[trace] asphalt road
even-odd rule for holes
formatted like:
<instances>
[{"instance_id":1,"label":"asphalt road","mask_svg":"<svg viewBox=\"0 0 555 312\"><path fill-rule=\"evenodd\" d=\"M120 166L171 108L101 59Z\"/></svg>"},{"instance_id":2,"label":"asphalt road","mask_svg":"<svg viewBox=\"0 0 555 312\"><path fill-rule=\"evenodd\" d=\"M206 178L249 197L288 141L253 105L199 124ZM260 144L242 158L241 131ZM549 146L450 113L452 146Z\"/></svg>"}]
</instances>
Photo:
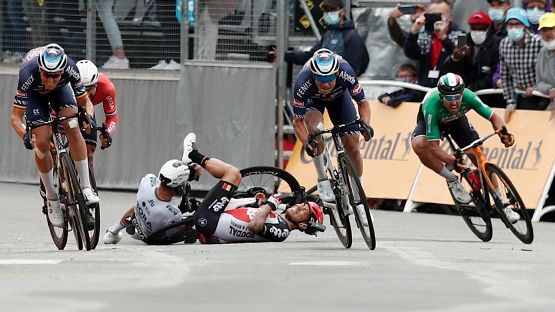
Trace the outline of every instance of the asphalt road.
<instances>
[{"instance_id":1,"label":"asphalt road","mask_svg":"<svg viewBox=\"0 0 555 312\"><path fill-rule=\"evenodd\" d=\"M59 252L51 242L44 217L40 211L41 202L36 186L0 183L1 213L0 224L3 234L0 238L0 311L300 311L553 311L555 304L554 242L555 223L534 223L535 241L530 245L521 244L498 220L494 220L494 235L491 242L484 243L475 238L460 217L434 214L374 211L377 240L377 250L369 251L358 232L354 232L354 243L352 249L343 249L331 227L316 238L295 231L286 242L249 244L147 246L126 236L116 246L100 244L94 252L78 251L70 235L66 250ZM101 191L102 231L119 218L120 214L134 202L134 193Z\"/></svg>"}]
</instances>

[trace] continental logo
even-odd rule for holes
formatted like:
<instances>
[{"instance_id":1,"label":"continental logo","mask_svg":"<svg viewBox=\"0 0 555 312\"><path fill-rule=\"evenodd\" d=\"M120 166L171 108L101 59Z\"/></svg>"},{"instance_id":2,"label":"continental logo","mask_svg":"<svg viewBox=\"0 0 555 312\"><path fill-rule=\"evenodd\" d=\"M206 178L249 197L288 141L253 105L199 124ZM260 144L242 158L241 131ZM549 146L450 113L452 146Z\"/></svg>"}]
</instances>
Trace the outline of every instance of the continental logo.
<instances>
[{"instance_id":1,"label":"continental logo","mask_svg":"<svg viewBox=\"0 0 555 312\"><path fill-rule=\"evenodd\" d=\"M403 161L408 161L408 157L412 151L411 146L411 132L405 133L397 132L393 137L383 136L379 138L374 138L367 142L360 140L359 147L363 158L367 160L380 160ZM336 157L337 153L333 144L333 140L331 138L327 138L325 142L326 146L332 157ZM306 154L303 148L301 155L301 162L306 163L310 163L313 159Z\"/></svg>"},{"instance_id":2,"label":"continental logo","mask_svg":"<svg viewBox=\"0 0 555 312\"><path fill-rule=\"evenodd\" d=\"M484 145L483 151L488 160L503 169L516 170L538 170L537 167L542 161L542 150L543 140L538 141L528 141L521 145L516 144L510 148L498 147L489 147ZM451 153L448 144L445 140L440 146Z\"/></svg>"}]
</instances>

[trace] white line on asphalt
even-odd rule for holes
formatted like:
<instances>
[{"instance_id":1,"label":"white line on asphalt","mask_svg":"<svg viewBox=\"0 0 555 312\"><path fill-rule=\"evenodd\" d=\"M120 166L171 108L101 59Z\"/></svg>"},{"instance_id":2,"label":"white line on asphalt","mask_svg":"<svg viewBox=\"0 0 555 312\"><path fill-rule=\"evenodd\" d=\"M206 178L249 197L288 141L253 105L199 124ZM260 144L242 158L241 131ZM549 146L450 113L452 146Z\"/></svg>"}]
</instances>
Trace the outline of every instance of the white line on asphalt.
<instances>
[{"instance_id":1,"label":"white line on asphalt","mask_svg":"<svg viewBox=\"0 0 555 312\"><path fill-rule=\"evenodd\" d=\"M50 259L0 259L0 265L38 265L53 264L57 264L62 262L62 260Z\"/></svg>"},{"instance_id":2,"label":"white line on asphalt","mask_svg":"<svg viewBox=\"0 0 555 312\"><path fill-rule=\"evenodd\" d=\"M363 264L359 262L345 261L313 261L309 262L293 262L288 265L303 266L315 266L313 265L320 266L359 266L363 265Z\"/></svg>"}]
</instances>

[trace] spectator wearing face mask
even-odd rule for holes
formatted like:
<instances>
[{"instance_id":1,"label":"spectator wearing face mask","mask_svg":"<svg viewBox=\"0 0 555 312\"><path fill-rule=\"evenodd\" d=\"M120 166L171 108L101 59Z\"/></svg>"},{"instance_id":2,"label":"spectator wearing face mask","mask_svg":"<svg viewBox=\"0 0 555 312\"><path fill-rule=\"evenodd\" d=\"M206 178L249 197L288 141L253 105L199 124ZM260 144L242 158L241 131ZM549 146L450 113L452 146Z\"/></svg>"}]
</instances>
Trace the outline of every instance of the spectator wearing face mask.
<instances>
[{"instance_id":1,"label":"spectator wearing face mask","mask_svg":"<svg viewBox=\"0 0 555 312\"><path fill-rule=\"evenodd\" d=\"M363 74L367 67L369 62L369 56L366 47L362 38L355 28L354 23L345 16L344 4L344 0L324 0L322 7L324 12L323 19L327 26L320 42L314 45L310 51L288 51L285 55L285 61L291 63L298 65L304 65L313 55L315 51L321 48L326 48L342 56L351 66L354 70L357 76Z\"/></svg>"},{"instance_id":2,"label":"spectator wearing face mask","mask_svg":"<svg viewBox=\"0 0 555 312\"><path fill-rule=\"evenodd\" d=\"M419 61L418 83L423 86L432 87L436 86L444 62L452 53L456 39L462 32L457 25L452 22L452 15L449 5L445 2L431 3L426 13L435 13L441 15L441 20L434 23L432 32L425 27L427 14L422 15L416 19L405 41L404 52L407 57Z\"/></svg>"},{"instance_id":3,"label":"spectator wearing face mask","mask_svg":"<svg viewBox=\"0 0 555 312\"><path fill-rule=\"evenodd\" d=\"M555 13L550 12L544 14L539 21L539 32L541 36L541 41L543 46L538 54L536 66L536 84L534 89L549 96L549 101L554 104L555 100ZM555 105L552 105L552 118L555 118Z\"/></svg>"},{"instance_id":4,"label":"spectator wearing face mask","mask_svg":"<svg viewBox=\"0 0 555 312\"><path fill-rule=\"evenodd\" d=\"M490 5L488 12L488 16L490 17L493 22L494 30L496 37L500 40L506 37L507 33L505 27L505 17L507 12L511 7L510 0L487 0Z\"/></svg>"},{"instance_id":5,"label":"spectator wearing face mask","mask_svg":"<svg viewBox=\"0 0 555 312\"><path fill-rule=\"evenodd\" d=\"M507 104L506 111L505 120L508 120L511 112L517 108L522 109L540 109L539 103L540 99L531 95L534 90L536 82L536 67L537 57L542 45L540 38L531 34L528 29L530 26L526 11L521 8L512 8L507 13L506 19L507 37L501 41L499 49L501 77L502 78L503 94ZM526 90L526 94L516 94L514 89Z\"/></svg>"},{"instance_id":6,"label":"spectator wearing face mask","mask_svg":"<svg viewBox=\"0 0 555 312\"><path fill-rule=\"evenodd\" d=\"M446 59L442 71L442 75L451 72L458 73L463 79L470 90L475 91L485 89L493 88L492 78L499 61L499 41L495 34L493 23L487 13L481 11L472 13L468 19L468 23L470 30L467 41L467 44L463 46L457 45L450 57ZM490 95L486 96L481 96L482 100L494 107L505 107L505 102L502 96L498 95Z\"/></svg>"},{"instance_id":7,"label":"spectator wearing face mask","mask_svg":"<svg viewBox=\"0 0 555 312\"><path fill-rule=\"evenodd\" d=\"M397 107L400 103L405 102L420 102L424 97L424 92L419 91L408 88L401 88L403 89L390 93L385 93L379 96L378 99L380 102L388 106ZM399 68L397 72L397 76L396 80L402 82L412 83L417 84L417 71L415 67L411 64L402 64Z\"/></svg>"},{"instance_id":8,"label":"spectator wearing face mask","mask_svg":"<svg viewBox=\"0 0 555 312\"><path fill-rule=\"evenodd\" d=\"M523 4L523 8L526 10L530 24L530 31L536 34L539 34L538 26L540 18L544 13L550 11L550 7L549 3L544 0L529 0Z\"/></svg>"}]
</instances>

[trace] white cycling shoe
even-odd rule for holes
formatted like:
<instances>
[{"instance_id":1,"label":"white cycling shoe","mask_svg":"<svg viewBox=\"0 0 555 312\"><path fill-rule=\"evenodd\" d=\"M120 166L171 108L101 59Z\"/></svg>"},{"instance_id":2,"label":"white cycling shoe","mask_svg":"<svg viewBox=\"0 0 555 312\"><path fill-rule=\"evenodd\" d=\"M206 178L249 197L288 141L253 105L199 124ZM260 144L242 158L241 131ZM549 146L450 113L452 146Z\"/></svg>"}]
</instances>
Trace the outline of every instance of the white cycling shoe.
<instances>
[{"instance_id":1,"label":"white cycling shoe","mask_svg":"<svg viewBox=\"0 0 555 312\"><path fill-rule=\"evenodd\" d=\"M104 244L116 244L121 240L122 236L122 235L121 231L116 234L113 233L108 230L107 230L104 236L103 240Z\"/></svg>"},{"instance_id":2,"label":"white cycling shoe","mask_svg":"<svg viewBox=\"0 0 555 312\"><path fill-rule=\"evenodd\" d=\"M182 162L186 163L187 164L191 163L193 161L188 157L189 153L196 149L196 134L194 133L190 133L184 138L183 143L183 149Z\"/></svg>"},{"instance_id":3,"label":"white cycling shoe","mask_svg":"<svg viewBox=\"0 0 555 312\"><path fill-rule=\"evenodd\" d=\"M60 227L62 227L64 222L64 217L63 212L60 206L59 199L54 199L56 200L47 200L47 208L48 218L50 222L53 226Z\"/></svg>"},{"instance_id":4,"label":"white cycling shoe","mask_svg":"<svg viewBox=\"0 0 555 312\"><path fill-rule=\"evenodd\" d=\"M454 181L449 181L447 182L448 186L452 193L454 198L460 203L463 204L467 204L471 202L472 201L472 197L470 195L459 182L460 181L456 180Z\"/></svg>"},{"instance_id":5,"label":"white cycling shoe","mask_svg":"<svg viewBox=\"0 0 555 312\"><path fill-rule=\"evenodd\" d=\"M99 202L99 197L93 192L92 188L85 188L81 190L84 197L85 201L87 205L98 204Z\"/></svg>"},{"instance_id":6,"label":"white cycling shoe","mask_svg":"<svg viewBox=\"0 0 555 312\"><path fill-rule=\"evenodd\" d=\"M321 180L323 181L318 181L317 184L318 194L320 199L325 202L335 202L335 196L331 188L331 185L329 180Z\"/></svg>"},{"instance_id":7,"label":"white cycling shoe","mask_svg":"<svg viewBox=\"0 0 555 312\"><path fill-rule=\"evenodd\" d=\"M520 220L520 215L516 212L511 209L512 208L507 207L503 209L503 211L507 217L509 221L513 224Z\"/></svg>"}]
</instances>

